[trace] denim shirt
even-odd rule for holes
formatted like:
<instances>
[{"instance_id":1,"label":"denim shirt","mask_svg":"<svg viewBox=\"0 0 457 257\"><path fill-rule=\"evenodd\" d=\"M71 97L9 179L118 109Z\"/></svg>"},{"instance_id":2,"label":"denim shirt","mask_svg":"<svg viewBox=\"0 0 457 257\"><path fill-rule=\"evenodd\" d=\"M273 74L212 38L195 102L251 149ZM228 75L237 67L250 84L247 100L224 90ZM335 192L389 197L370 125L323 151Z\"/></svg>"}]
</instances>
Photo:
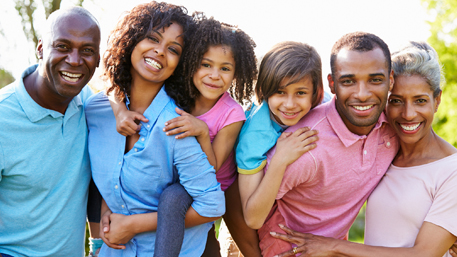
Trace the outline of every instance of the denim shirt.
<instances>
[{"instance_id":1,"label":"denim shirt","mask_svg":"<svg viewBox=\"0 0 457 257\"><path fill-rule=\"evenodd\" d=\"M177 139L173 136L167 136L163 130L166 121L179 116L175 111L175 104L162 87L150 106L144 111L144 116L150 120L146 123L142 122L139 133L140 137L131 150L124 154L126 138L117 132L115 118L106 95L102 92L91 97L86 106L86 115L89 132L88 144L93 178L102 196L113 213L128 215L152 212L156 212L160 196L163 190L173 183L179 181L187 191L193 199L192 207L202 216L209 217L218 217L225 213L225 204L224 195L216 178L215 171L208 161L195 137L187 137L183 139ZM125 250L115 250L104 245L101 252L101 256L152 256L154 250L155 232L140 233L127 243ZM211 226L209 223L186 229L180 256L200 256L204 249L207 233Z\"/></svg>"}]
</instances>

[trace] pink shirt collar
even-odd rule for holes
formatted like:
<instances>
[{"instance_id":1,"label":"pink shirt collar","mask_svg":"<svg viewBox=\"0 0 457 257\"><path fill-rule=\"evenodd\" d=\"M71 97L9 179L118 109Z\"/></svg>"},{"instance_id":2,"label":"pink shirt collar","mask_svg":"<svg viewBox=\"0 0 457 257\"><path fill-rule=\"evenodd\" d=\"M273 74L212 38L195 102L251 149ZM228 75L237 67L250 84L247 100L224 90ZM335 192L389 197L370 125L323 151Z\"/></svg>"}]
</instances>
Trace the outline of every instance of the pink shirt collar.
<instances>
[{"instance_id":1,"label":"pink shirt collar","mask_svg":"<svg viewBox=\"0 0 457 257\"><path fill-rule=\"evenodd\" d=\"M335 101L336 97L333 97L329 103L326 108L326 114L329 123L339 138L346 147L351 146L359 140L363 140L368 136L364 135L360 136L355 134L348 130L342 119L338 113L336 109ZM379 129L385 123L389 124L383 111L376 124L371 133L375 130Z\"/></svg>"}]
</instances>

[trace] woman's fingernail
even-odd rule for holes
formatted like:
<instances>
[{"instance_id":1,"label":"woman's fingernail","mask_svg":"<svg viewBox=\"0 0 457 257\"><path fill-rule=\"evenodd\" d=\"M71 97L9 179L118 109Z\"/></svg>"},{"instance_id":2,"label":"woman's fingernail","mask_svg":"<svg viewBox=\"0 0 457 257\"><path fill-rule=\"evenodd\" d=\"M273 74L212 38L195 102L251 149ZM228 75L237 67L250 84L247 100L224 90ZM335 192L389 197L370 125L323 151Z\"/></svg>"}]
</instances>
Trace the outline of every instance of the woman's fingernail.
<instances>
[{"instance_id":1,"label":"woman's fingernail","mask_svg":"<svg viewBox=\"0 0 457 257\"><path fill-rule=\"evenodd\" d=\"M285 226L282 224L278 224L279 227L283 228Z\"/></svg>"},{"instance_id":2,"label":"woman's fingernail","mask_svg":"<svg viewBox=\"0 0 457 257\"><path fill-rule=\"evenodd\" d=\"M275 236L276 234L276 232L270 232L270 235Z\"/></svg>"},{"instance_id":3,"label":"woman's fingernail","mask_svg":"<svg viewBox=\"0 0 457 257\"><path fill-rule=\"evenodd\" d=\"M103 230L104 232L108 232L108 228L106 227L104 227Z\"/></svg>"}]
</instances>

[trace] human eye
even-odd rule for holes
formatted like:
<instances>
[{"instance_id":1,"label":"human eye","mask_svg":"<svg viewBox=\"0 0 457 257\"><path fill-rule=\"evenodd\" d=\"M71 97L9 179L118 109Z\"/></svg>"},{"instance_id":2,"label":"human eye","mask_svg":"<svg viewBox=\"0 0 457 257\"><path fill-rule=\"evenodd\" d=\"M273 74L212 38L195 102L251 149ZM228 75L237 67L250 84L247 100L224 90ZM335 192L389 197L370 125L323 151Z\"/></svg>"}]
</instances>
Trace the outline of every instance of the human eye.
<instances>
[{"instance_id":1,"label":"human eye","mask_svg":"<svg viewBox=\"0 0 457 257\"><path fill-rule=\"evenodd\" d=\"M307 94L307 92L303 91L298 91L296 94L300 96L303 96Z\"/></svg>"},{"instance_id":2,"label":"human eye","mask_svg":"<svg viewBox=\"0 0 457 257\"><path fill-rule=\"evenodd\" d=\"M148 40L152 41L153 42L158 43L159 41L159 40L156 36L150 35L152 36L147 36Z\"/></svg>"},{"instance_id":3,"label":"human eye","mask_svg":"<svg viewBox=\"0 0 457 257\"><path fill-rule=\"evenodd\" d=\"M275 93L278 94L283 95L286 93L282 90L279 90Z\"/></svg>"},{"instance_id":4,"label":"human eye","mask_svg":"<svg viewBox=\"0 0 457 257\"><path fill-rule=\"evenodd\" d=\"M222 67L221 70L224 71L228 72L232 70L231 69L227 67Z\"/></svg>"},{"instance_id":5,"label":"human eye","mask_svg":"<svg viewBox=\"0 0 457 257\"><path fill-rule=\"evenodd\" d=\"M90 48L84 48L83 51L84 54L89 55L93 55L95 53L94 49Z\"/></svg>"},{"instance_id":6,"label":"human eye","mask_svg":"<svg viewBox=\"0 0 457 257\"><path fill-rule=\"evenodd\" d=\"M351 79L343 79L341 82L341 84L346 86L351 85L355 82Z\"/></svg>"},{"instance_id":7,"label":"human eye","mask_svg":"<svg viewBox=\"0 0 457 257\"><path fill-rule=\"evenodd\" d=\"M375 84L379 84L383 82L383 79L381 78L374 78L370 81Z\"/></svg>"},{"instance_id":8,"label":"human eye","mask_svg":"<svg viewBox=\"0 0 457 257\"><path fill-rule=\"evenodd\" d=\"M389 104L400 104L401 103L400 99L394 98L390 98L389 100Z\"/></svg>"},{"instance_id":9,"label":"human eye","mask_svg":"<svg viewBox=\"0 0 457 257\"><path fill-rule=\"evenodd\" d=\"M210 64L206 63L202 63L201 66L206 68L210 68L211 67Z\"/></svg>"},{"instance_id":10,"label":"human eye","mask_svg":"<svg viewBox=\"0 0 457 257\"><path fill-rule=\"evenodd\" d=\"M427 99L421 98L419 99L417 99L416 102L420 104L424 104L427 103Z\"/></svg>"},{"instance_id":11,"label":"human eye","mask_svg":"<svg viewBox=\"0 0 457 257\"><path fill-rule=\"evenodd\" d=\"M170 52L174 53L172 54L180 55L180 51L176 48L175 47L171 47L169 48Z\"/></svg>"},{"instance_id":12,"label":"human eye","mask_svg":"<svg viewBox=\"0 0 457 257\"><path fill-rule=\"evenodd\" d=\"M69 47L65 44L63 44L59 43L55 45L55 48L60 51L65 51L69 49Z\"/></svg>"}]
</instances>

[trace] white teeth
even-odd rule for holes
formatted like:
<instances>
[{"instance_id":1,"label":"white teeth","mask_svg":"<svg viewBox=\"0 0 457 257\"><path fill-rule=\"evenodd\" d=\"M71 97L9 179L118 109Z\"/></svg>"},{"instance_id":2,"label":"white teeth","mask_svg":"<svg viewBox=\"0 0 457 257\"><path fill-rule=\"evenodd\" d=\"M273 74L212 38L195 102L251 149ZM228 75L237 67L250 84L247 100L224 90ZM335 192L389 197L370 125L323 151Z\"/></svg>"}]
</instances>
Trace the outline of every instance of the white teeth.
<instances>
[{"instance_id":1,"label":"white teeth","mask_svg":"<svg viewBox=\"0 0 457 257\"><path fill-rule=\"evenodd\" d=\"M147 63L155 68L159 69L163 68L162 67L159 63L154 60L149 58L145 58L146 63Z\"/></svg>"},{"instance_id":2,"label":"white teeth","mask_svg":"<svg viewBox=\"0 0 457 257\"><path fill-rule=\"evenodd\" d=\"M285 115L290 116L292 116L296 113L288 113L284 112Z\"/></svg>"},{"instance_id":3,"label":"white teeth","mask_svg":"<svg viewBox=\"0 0 457 257\"><path fill-rule=\"evenodd\" d=\"M421 123L417 123L416 125L404 125L400 124L401 128L407 131L413 131L418 128Z\"/></svg>"},{"instance_id":4,"label":"white teeth","mask_svg":"<svg viewBox=\"0 0 457 257\"><path fill-rule=\"evenodd\" d=\"M71 82L77 82L82 75L83 74L76 74L63 71L61 73L64 79Z\"/></svg>"},{"instance_id":5,"label":"white teeth","mask_svg":"<svg viewBox=\"0 0 457 257\"><path fill-rule=\"evenodd\" d=\"M362 111L367 110L373 107L373 105L369 105L367 106L352 106L356 109Z\"/></svg>"}]
</instances>

